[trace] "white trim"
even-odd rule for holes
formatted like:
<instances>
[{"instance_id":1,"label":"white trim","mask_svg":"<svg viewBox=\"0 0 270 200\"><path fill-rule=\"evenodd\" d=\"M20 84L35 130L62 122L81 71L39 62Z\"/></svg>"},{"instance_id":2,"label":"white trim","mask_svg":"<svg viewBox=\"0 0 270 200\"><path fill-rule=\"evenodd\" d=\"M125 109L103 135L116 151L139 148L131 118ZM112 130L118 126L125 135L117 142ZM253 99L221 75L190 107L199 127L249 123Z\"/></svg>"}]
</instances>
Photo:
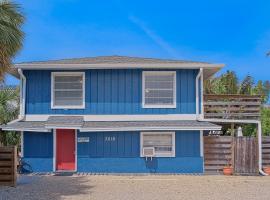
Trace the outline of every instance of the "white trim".
<instances>
[{"instance_id":1,"label":"white trim","mask_svg":"<svg viewBox=\"0 0 270 200\"><path fill-rule=\"evenodd\" d=\"M144 134L158 134L163 135L167 134L168 135L172 135L172 153L170 154L163 154L155 152L155 157L175 157L175 132L171 132L165 131L167 132L163 131L164 132L157 131L159 132L140 132L140 157L144 157L143 154L143 138Z\"/></svg>"},{"instance_id":2,"label":"white trim","mask_svg":"<svg viewBox=\"0 0 270 200\"><path fill-rule=\"evenodd\" d=\"M21 139L20 137L21 141L21 157L24 157L24 133L25 132L21 131Z\"/></svg>"},{"instance_id":3,"label":"white trim","mask_svg":"<svg viewBox=\"0 0 270 200\"><path fill-rule=\"evenodd\" d=\"M56 129L53 129L53 172L57 171L56 170Z\"/></svg>"},{"instance_id":4,"label":"white trim","mask_svg":"<svg viewBox=\"0 0 270 200\"><path fill-rule=\"evenodd\" d=\"M20 113L19 111L21 117L23 114L23 79L21 75L20 77L20 88L19 86L20 90L20 94L19 92L20 96Z\"/></svg>"},{"instance_id":5,"label":"white trim","mask_svg":"<svg viewBox=\"0 0 270 200\"><path fill-rule=\"evenodd\" d=\"M26 63L14 64L15 69L16 68L27 69L38 69L36 70L43 69L72 69L70 70L79 69L133 69L131 68L139 69L143 68L160 69L160 68L165 69L171 68L174 69L196 69L203 68L214 69L218 69L218 70L225 66L224 64L219 64L197 63L192 63L184 62L182 63L160 63L146 64L142 63L138 64L126 63L120 63L114 64L110 63L102 64L64 64L42 63Z\"/></svg>"},{"instance_id":6,"label":"white trim","mask_svg":"<svg viewBox=\"0 0 270 200\"><path fill-rule=\"evenodd\" d=\"M204 156L204 152L202 151L204 151L203 140L203 130L200 130L200 156L203 157Z\"/></svg>"},{"instance_id":7,"label":"white trim","mask_svg":"<svg viewBox=\"0 0 270 200\"><path fill-rule=\"evenodd\" d=\"M203 174L205 172L204 159L204 143L203 130L200 130L200 155L202 159L203 163Z\"/></svg>"},{"instance_id":8,"label":"white trim","mask_svg":"<svg viewBox=\"0 0 270 200\"><path fill-rule=\"evenodd\" d=\"M176 71L143 71L142 74L142 107L145 108L176 108L176 102L177 90L176 86L177 88L176 82L177 84L176 75ZM173 103L172 105L168 104L169 105L159 104L161 105L155 104L145 104L145 76L148 75L159 75L157 74L161 75L168 74L173 74L174 79L173 90Z\"/></svg>"},{"instance_id":9,"label":"white trim","mask_svg":"<svg viewBox=\"0 0 270 200\"><path fill-rule=\"evenodd\" d=\"M26 91L26 78L23 73L23 70L22 69L18 69L18 73L20 74L20 114L19 119L22 119L24 117L25 113L25 107Z\"/></svg>"},{"instance_id":10,"label":"white trim","mask_svg":"<svg viewBox=\"0 0 270 200\"><path fill-rule=\"evenodd\" d=\"M7 123L7 125L11 125L10 124L23 120L20 118L13 120Z\"/></svg>"},{"instance_id":11,"label":"white trim","mask_svg":"<svg viewBox=\"0 0 270 200\"><path fill-rule=\"evenodd\" d=\"M37 129L31 128L33 129L29 128L1 128L2 130L9 131L22 131L37 132L50 132L50 130L48 129Z\"/></svg>"},{"instance_id":12,"label":"white trim","mask_svg":"<svg viewBox=\"0 0 270 200\"><path fill-rule=\"evenodd\" d=\"M191 127L135 127L129 128L131 127L115 128L82 128L81 127L80 132L99 132L116 131L166 131L187 130L199 130L197 131L204 130L221 130L221 126L220 126L216 128L212 127L195 127L197 128Z\"/></svg>"},{"instance_id":13,"label":"white trim","mask_svg":"<svg viewBox=\"0 0 270 200\"><path fill-rule=\"evenodd\" d=\"M202 118L203 120L204 116L204 95L203 97L204 91L204 72L203 74L204 69L201 68L202 72L201 77L200 81L201 79L200 85L201 83L201 95L200 93L201 97L201 109L200 118Z\"/></svg>"},{"instance_id":14,"label":"white trim","mask_svg":"<svg viewBox=\"0 0 270 200\"><path fill-rule=\"evenodd\" d=\"M85 72L51 72L51 109L85 109ZM82 83L83 89L82 87L83 93L83 100L82 105L78 106L55 106L54 103L54 80L56 75L67 76L75 76L82 75L82 79L83 79Z\"/></svg>"},{"instance_id":15,"label":"white trim","mask_svg":"<svg viewBox=\"0 0 270 200\"><path fill-rule=\"evenodd\" d=\"M161 120L196 120L196 114L169 114L149 115L38 115L32 114L34 115L28 114L30 115L25 115L25 121L47 121L48 117L51 116L83 116L85 121L142 121Z\"/></svg>"},{"instance_id":16,"label":"white trim","mask_svg":"<svg viewBox=\"0 0 270 200\"><path fill-rule=\"evenodd\" d=\"M76 126L78 127L74 126L64 126L66 127L60 126L45 126L46 129L79 129L82 127L80 126Z\"/></svg>"},{"instance_id":17,"label":"white trim","mask_svg":"<svg viewBox=\"0 0 270 200\"><path fill-rule=\"evenodd\" d=\"M75 172L77 172L77 129L75 129L75 153L74 151L75 157Z\"/></svg>"},{"instance_id":18,"label":"white trim","mask_svg":"<svg viewBox=\"0 0 270 200\"><path fill-rule=\"evenodd\" d=\"M196 82L195 80L196 84L195 82L196 86L195 84L196 92L196 114L199 119L199 113L200 115L199 110L199 95L200 97L199 90L199 80L202 74L202 69L201 67L196 77Z\"/></svg>"},{"instance_id":19,"label":"white trim","mask_svg":"<svg viewBox=\"0 0 270 200\"><path fill-rule=\"evenodd\" d=\"M116 127L106 128L84 128L68 127L69 128L58 127L56 126L51 129L79 129L81 133L82 132L98 132L117 131L157 131L179 130L221 130L221 126L215 127L191 127L163 127L165 126L159 127L124 127L120 128ZM51 130L49 129L34 129L18 128L14 129L10 128L4 128L1 130L12 131L21 131L40 132L51 132Z\"/></svg>"},{"instance_id":20,"label":"white trim","mask_svg":"<svg viewBox=\"0 0 270 200\"><path fill-rule=\"evenodd\" d=\"M257 124L257 127L258 131L257 129L258 145L258 151L259 157L258 161L259 169L259 173L264 176L270 175L266 173L265 173L262 168L262 129L260 120Z\"/></svg>"},{"instance_id":21,"label":"white trim","mask_svg":"<svg viewBox=\"0 0 270 200\"><path fill-rule=\"evenodd\" d=\"M71 129L74 130L75 150L74 154L75 158L75 169L73 170L58 170L56 169L57 159L56 154L57 156L57 138L56 133L57 135L57 129L53 129L53 172L76 172L77 170L77 130L75 129Z\"/></svg>"},{"instance_id":22,"label":"white trim","mask_svg":"<svg viewBox=\"0 0 270 200\"><path fill-rule=\"evenodd\" d=\"M256 124L261 121L257 120L241 120L225 119L199 119L198 121L214 122L221 123L238 123L249 124L251 123Z\"/></svg>"}]
</instances>

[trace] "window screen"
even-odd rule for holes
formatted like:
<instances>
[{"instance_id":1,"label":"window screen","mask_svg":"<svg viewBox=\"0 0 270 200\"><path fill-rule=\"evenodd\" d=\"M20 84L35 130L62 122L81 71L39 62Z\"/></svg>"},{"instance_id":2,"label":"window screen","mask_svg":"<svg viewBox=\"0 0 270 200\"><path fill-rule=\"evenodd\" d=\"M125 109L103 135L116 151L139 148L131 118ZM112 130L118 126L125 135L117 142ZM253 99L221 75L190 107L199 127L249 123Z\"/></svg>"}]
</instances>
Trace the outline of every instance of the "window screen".
<instances>
[{"instance_id":1,"label":"window screen","mask_svg":"<svg viewBox=\"0 0 270 200\"><path fill-rule=\"evenodd\" d=\"M83 107L84 105L84 74L82 73L76 74L78 73L62 73L64 74L59 73L55 73L53 76L53 107Z\"/></svg>"},{"instance_id":2,"label":"window screen","mask_svg":"<svg viewBox=\"0 0 270 200\"><path fill-rule=\"evenodd\" d=\"M144 80L143 87L144 97L143 101L144 103L144 107L175 107L176 103L175 96L175 89L176 91L175 85L176 73L174 72L144 72L143 75L143 82Z\"/></svg>"},{"instance_id":3,"label":"window screen","mask_svg":"<svg viewBox=\"0 0 270 200\"><path fill-rule=\"evenodd\" d=\"M147 147L154 147L156 156L174 156L174 132L143 132L142 135L142 148Z\"/></svg>"}]
</instances>

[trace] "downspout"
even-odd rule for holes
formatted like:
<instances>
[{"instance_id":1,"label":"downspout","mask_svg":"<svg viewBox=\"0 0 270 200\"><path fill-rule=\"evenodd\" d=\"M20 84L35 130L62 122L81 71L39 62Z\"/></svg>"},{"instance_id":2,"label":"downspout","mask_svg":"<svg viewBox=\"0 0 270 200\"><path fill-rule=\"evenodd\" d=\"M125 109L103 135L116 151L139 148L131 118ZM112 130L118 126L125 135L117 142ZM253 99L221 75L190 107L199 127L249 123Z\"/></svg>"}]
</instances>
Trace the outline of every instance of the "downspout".
<instances>
[{"instance_id":1,"label":"downspout","mask_svg":"<svg viewBox=\"0 0 270 200\"><path fill-rule=\"evenodd\" d=\"M265 176L269 175L263 171L262 168L262 132L261 123L259 120L257 124L258 126L257 125L258 129L258 147L259 145L258 149L259 159L258 158L259 162L259 173L264 176Z\"/></svg>"},{"instance_id":2,"label":"downspout","mask_svg":"<svg viewBox=\"0 0 270 200\"><path fill-rule=\"evenodd\" d=\"M26 78L23 73L22 69L18 69L18 72L20 76L20 113L18 119L14 121L20 121L24 119L25 115L25 102L26 86ZM20 131L21 135L21 155L19 156L24 157L24 132L22 131Z\"/></svg>"},{"instance_id":3,"label":"downspout","mask_svg":"<svg viewBox=\"0 0 270 200\"><path fill-rule=\"evenodd\" d=\"M200 119L199 114L199 95L200 97L199 90L199 79L202 75L202 68L200 68L199 72L196 77L196 117L198 121Z\"/></svg>"},{"instance_id":4,"label":"downspout","mask_svg":"<svg viewBox=\"0 0 270 200\"><path fill-rule=\"evenodd\" d=\"M24 118L25 114L25 102L26 86L26 78L23 73L22 69L18 69L18 73L20 74L20 110L19 119L17 120L22 120Z\"/></svg>"}]
</instances>

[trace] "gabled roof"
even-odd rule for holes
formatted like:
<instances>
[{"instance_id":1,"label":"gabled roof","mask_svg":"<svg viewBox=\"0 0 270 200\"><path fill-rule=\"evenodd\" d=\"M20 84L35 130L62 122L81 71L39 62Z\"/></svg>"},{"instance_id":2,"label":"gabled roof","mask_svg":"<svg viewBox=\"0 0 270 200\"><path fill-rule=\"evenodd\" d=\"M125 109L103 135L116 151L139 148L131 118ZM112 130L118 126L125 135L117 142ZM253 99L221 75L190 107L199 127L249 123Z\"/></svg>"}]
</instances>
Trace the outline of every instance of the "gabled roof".
<instances>
[{"instance_id":1,"label":"gabled roof","mask_svg":"<svg viewBox=\"0 0 270 200\"><path fill-rule=\"evenodd\" d=\"M213 64L205 62L200 62L181 60L166 59L148 58L137 57L119 56L99 56L97 57L75 58L70 59L66 59L43 61L25 62L14 64L14 68L29 69L68 69L66 70L75 69L130 69L128 68L134 69L138 68L159 69L176 69L180 68L185 69L197 69L201 68L205 69L204 74L206 78L212 75L219 70L225 65L221 64Z\"/></svg>"},{"instance_id":2,"label":"gabled roof","mask_svg":"<svg viewBox=\"0 0 270 200\"><path fill-rule=\"evenodd\" d=\"M136 57L122 56L118 56L114 55L116 56L105 56L89 57L79 58L61 59L57 60L39 61L26 62L18 63L19 65L22 64L161 64L159 63L168 64L190 63L205 64L209 64L211 63L204 62L200 62L181 60L166 59L150 58Z\"/></svg>"}]
</instances>

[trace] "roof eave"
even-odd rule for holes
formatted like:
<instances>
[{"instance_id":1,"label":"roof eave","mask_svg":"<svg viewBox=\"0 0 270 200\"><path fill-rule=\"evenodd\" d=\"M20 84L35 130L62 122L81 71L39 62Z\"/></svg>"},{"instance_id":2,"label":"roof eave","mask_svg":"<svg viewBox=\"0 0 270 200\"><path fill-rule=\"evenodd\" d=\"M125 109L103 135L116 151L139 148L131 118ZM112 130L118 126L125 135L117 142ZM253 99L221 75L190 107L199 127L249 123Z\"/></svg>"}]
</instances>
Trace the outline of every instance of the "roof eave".
<instances>
[{"instance_id":1,"label":"roof eave","mask_svg":"<svg viewBox=\"0 0 270 200\"><path fill-rule=\"evenodd\" d=\"M57 64L41 63L37 64L33 63L19 63L21 64L16 64L12 65L16 68L25 69L115 69L136 68L191 68L195 69L200 68L215 68L220 69L225 66L223 65L225 64L218 64L198 63L168 63L148 64L137 64L131 63L111 64Z\"/></svg>"},{"instance_id":2,"label":"roof eave","mask_svg":"<svg viewBox=\"0 0 270 200\"><path fill-rule=\"evenodd\" d=\"M58 69L65 70L72 70L93 69L169 69L167 68L174 69L198 69L203 68L204 70L204 79L207 79L212 76L226 65L222 64L218 64L198 63L180 63L174 64L170 63L150 64L99 64L53 64L43 63L39 64L29 63L23 63L19 64L15 64L14 63L13 68L11 68L8 73L19 79L19 75L17 69L23 69L28 70L26 69L45 70L54 70Z\"/></svg>"}]
</instances>

